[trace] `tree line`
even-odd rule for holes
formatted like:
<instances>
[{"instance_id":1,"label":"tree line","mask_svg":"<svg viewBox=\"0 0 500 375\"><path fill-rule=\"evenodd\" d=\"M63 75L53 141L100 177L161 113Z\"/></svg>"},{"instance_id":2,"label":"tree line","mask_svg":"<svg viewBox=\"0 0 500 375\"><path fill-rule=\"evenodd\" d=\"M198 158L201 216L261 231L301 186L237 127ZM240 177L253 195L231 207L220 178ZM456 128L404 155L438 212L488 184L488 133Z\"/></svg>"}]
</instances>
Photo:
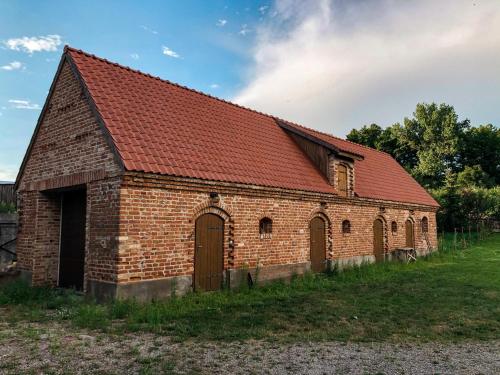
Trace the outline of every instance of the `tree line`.
<instances>
[{"instance_id":1,"label":"tree line","mask_svg":"<svg viewBox=\"0 0 500 375\"><path fill-rule=\"evenodd\" d=\"M351 131L347 136L348 140L368 146L389 153L420 183L429 191L442 207L438 214L438 223L441 229L452 230L463 226L476 225L478 221L500 220L500 129L492 124L472 126L469 119L460 121L454 107L446 104L426 103L418 103L412 117L405 117L402 123L396 123L385 128L373 123Z\"/></svg>"}]
</instances>

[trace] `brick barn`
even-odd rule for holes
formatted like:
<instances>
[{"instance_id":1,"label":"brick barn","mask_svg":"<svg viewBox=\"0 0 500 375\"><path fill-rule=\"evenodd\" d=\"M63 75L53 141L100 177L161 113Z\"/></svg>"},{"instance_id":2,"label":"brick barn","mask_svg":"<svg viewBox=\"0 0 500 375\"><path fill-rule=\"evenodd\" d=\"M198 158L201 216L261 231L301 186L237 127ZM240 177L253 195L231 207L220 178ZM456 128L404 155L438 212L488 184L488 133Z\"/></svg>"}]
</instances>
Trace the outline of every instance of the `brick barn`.
<instances>
[{"instance_id":1,"label":"brick barn","mask_svg":"<svg viewBox=\"0 0 500 375\"><path fill-rule=\"evenodd\" d=\"M74 287L100 299L134 297L141 299L159 298L194 290L213 290L225 286L233 287L252 279L267 280L338 266L385 260L392 249L412 246L420 254L433 250L437 243L435 214L439 205L398 163L387 154L207 95L71 48L66 47L16 181L19 203L18 268L35 285L46 284L63 287Z\"/></svg>"}]
</instances>

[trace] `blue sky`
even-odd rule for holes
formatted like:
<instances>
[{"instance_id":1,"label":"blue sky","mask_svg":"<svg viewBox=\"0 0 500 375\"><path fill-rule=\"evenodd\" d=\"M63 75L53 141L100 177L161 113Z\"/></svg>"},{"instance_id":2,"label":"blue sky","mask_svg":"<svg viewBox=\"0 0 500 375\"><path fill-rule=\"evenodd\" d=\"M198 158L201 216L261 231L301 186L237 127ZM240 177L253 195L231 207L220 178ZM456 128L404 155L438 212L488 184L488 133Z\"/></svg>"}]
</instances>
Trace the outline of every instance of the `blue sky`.
<instances>
[{"instance_id":1,"label":"blue sky","mask_svg":"<svg viewBox=\"0 0 500 375\"><path fill-rule=\"evenodd\" d=\"M473 123L498 123L500 119L500 1L427 0L396 2L389 0L357 1L335 0L202 1L4 1L0 2L0 180L14 179L44 102L64 45L68 44L116 62L273 114L342 136L352 128L373 122L389 125L411 114L417 102L446 102L455 106L460 115L471 119Z\"/></svg>"},{"instance_id":2,"label":"blue sky","mask_svg":"<svg viewBox=\"0 0 500 375\"><path fill-rule=\"evenodd\" d=\"M54 51L20 51L9 49L4 44L0 52L0 92L0 170L0 180L14 177L30 138L57 67L64 44L68 44L114 61L223 97L230 97L242 86L244 71L251 57L248 51L252 43L249 25L258 23L266 9L267 2L245 1L73 1L1 1L0 6L0 41L5 42L17 38L48 37L55 42ZM60 41L49 37L59 35ZM163 54L164 48L170 55Z\"/></svg>"}]
</instances>

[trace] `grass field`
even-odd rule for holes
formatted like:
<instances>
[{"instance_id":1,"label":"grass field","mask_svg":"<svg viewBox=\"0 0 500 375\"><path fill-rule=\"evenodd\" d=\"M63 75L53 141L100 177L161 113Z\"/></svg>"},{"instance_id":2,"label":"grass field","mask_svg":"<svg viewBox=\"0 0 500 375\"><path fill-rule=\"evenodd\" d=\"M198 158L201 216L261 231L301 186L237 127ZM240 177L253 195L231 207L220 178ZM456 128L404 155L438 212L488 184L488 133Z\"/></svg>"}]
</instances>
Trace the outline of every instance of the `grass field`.
<instances>
[{"instance_id":1,"label":"grass field","mask_svg":"<svg viewBox=\"0 0 500 375\"><path fill-rule=\"evenodd\" d=\"M0 289L0 306L4 314L1 319L11 323L24 322L66 321L78 328L85 328L118 334L128 332L143 331L166 335L178 340L188 339L232 341L236 340L259 339L298 342L323 340L346 341L450 341L499 339L500 333L500 234L495 234L464 250L444 250L409 265L391 263L368 265L336 274L308 275L294 279L290 284L275 283L250 289L209 293L194 293L164 301L142 304L132 301L122 301L101 305L69 292L38 288L30 288L18 282Z\"/></svg>"}]
</instances>

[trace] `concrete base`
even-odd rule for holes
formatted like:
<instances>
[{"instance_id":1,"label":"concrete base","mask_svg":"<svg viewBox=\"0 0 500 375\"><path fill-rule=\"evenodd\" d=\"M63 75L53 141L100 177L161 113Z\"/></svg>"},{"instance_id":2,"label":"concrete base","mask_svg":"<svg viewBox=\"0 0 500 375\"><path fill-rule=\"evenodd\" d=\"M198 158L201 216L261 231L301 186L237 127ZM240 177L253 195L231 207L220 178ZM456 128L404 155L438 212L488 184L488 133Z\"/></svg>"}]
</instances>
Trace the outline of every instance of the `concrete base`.
<instances>
[{"instance_id":1,"label":"concrete base","mask_svg":"<svg viewBox=\"0 0 500 375\"><path fill-rule=\"evenodd\" d=\"M347 258L336 259L330 260L328 262L327 268L330 270L339 270L339 271L364 264L371 263L375 262L375 255L361 255L363 256L358 256Z\"/></svg>"},{"instance_id":2,"label":"concrete base","mask_svg":"<svg viewBox=\"0 0 500 375\"><path fill-rule=\"evenodd\" d=\"M310 262L306 262L302 263L279 265L274 265L257 268L244 269L244 268L226 270L229 281L229 288L235 288L245 286L249 284L264 284L276 280L289 280L294 276L303 274L310 270Z\"/></svg>"},{"instance_id":3,"label":"concrete base","mask_svg":"<svg viewBox=\"0 0 500 375\"><path fill-rule=\"evenodd\" d=\"M115 299L134 299L143 302L168 298L174 295L183 295L192 290L192 276L179 276L167 278L151 280L147 280L125 283L118 283L90 280L87 284L87 293L95 298L99 302Z\"/></svg>"}]
</instances>

